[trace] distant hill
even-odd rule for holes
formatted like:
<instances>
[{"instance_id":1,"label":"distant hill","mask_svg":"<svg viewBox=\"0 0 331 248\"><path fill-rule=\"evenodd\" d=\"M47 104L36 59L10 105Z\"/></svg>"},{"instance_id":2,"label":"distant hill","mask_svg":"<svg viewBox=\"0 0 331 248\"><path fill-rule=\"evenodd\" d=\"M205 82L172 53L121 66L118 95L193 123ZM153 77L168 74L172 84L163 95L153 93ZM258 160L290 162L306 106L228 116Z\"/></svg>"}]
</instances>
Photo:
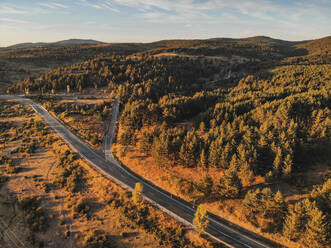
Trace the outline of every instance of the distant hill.
<instances>
[{"instance_id":1,"label":"distant hill","mask_svg":"<svg viewBox=\"0 0 331 248\"><path fill-rule=\"evenodd\" d=\"M64 40L60 41L47 43L43 42L31 43L32 42L26 43L21 43L6 47L9 48L26 48L45 47L59 47L66 46L85 45L89 45L104 44L104 42L94 40L90 39L67 39L69 40Z\"/></svg>"},{"instance_id":2,"label":"distant hill","mask_svg":"<svg viewBox=\"0 0 331 248\"><path fill-rule=\"evenodd\" d=\"M314 40L300 44L296 47L300 48L305 49L309 52L309 54L322 54L326 53L331 50L331 36L328 36L326 37Z\"/></svg>"},{"instance_id":3,"label":"distant hill","mask_svg":"<svg viewBox=\"0 0 331 248\"><path fill-rule=\"evenodd\" d=\"M183 40L180 39L176 40L163 40L147 44L154 48L150 53L155 54L162 52L170 52L193 55L218 56L230 56L235 55L266 60L268 60L272 57L273 59L291 56L300 55L304 52L301 48L299 55L298 50L297 45L307 41L287 41L264 36L253 36L255 37L241 38L237 39L233 38L217 38L205 39Z\"/></svg>"},{"instance_id":4,"label":"distant hill","mask_svg":"<svg viewBox=\"0 0 331 248\"><path fill-rule=\"evenodd\" d=\"M234 44L259 45L272 46L287 45L291 45L301 43L300 41L293 41L295 42L281 40L279 39L275 39L265 36L253 36L255 37L241 38L237 39L233 38L221 38L199 39L187 39L163 40L150 43L149 44L155 47L179 48L184 47L197 47L205 45L210 45L215 46L233 43Z\"/></svg>"}]
</instances>

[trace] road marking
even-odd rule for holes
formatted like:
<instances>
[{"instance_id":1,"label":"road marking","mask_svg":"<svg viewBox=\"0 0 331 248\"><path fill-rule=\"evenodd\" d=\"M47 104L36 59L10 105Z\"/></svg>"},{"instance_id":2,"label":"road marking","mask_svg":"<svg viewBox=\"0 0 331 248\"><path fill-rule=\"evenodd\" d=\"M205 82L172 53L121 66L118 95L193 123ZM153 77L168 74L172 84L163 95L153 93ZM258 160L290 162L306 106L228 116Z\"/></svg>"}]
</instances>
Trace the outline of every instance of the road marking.
<instances>
[{"instance_id":1,"label":"road marking","mask_svg":"<svg viewBox=\"0 0 331 248\"><path fill-rule=\"evenodd\" d=\"M195 211L190 207L178 200L171 197L167 194L161 191L157 188L152 183L147 180L138 178L137 176L128 171L121 165L115 160L113 156L108 160L102 157L87 145L62 124L45 109L42 105L34 103L33 100L9 96L0 95L0 97L20 101L29 105L48 122L51 127L61 136L63 140L67 141L70 147L77 152L96 167L100 171L102 171L102 174L109 176L113 179L118 182L122 185L124 184L132 190L132 187L129 186L112 176L99 165L95 164L93 161L86 157L83 153L78 151L71 142L64 136L71 138L83 147L88 149L94 155L99 159L104 162L109 162L114 165L121 170L126 174L136 181L142 181L151 191L155 191L166 197L168 199L184 207L191 212ZM269 248L270 247L263 244L258 241L251 238L246 235L239 232L211 218L210 219L211 221L230 232L234 233L247 239L265 248ZM219 230L214 227L210 226L210 228L235 241L249 248L253 248L252 247L230 236ZM221 240L220 239L211 234L207 233L210 236L220 241ZM182 217L175 213L167 209L179 218L183 219ZM161 204L153 200L145 196L145 197L159 205ZM58 127L51 123L52 121L59 125ZM224 244L232 246L224 241L221 241ZM43 111L38 111L37 108L39 108ZM186 213L189 214L192 218L192 213ZM45 116L49 118L51 120L47 120ZM65 135L62 135L60 128L62 131ZM191 226L193 224L189 222ZM43 114L39 112L44 112Z\"/></svg>"}]
</instances>

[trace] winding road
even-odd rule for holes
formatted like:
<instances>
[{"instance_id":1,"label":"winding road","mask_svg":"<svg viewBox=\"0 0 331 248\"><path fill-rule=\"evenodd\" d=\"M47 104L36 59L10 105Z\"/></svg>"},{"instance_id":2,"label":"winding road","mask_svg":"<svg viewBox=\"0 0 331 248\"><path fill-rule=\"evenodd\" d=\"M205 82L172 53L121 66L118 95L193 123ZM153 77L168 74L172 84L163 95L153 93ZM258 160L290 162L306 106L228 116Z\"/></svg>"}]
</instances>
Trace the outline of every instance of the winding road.
<instances>
[{"instance_id":1,"label":"winding road","mask_svg":"<svg viewBox=\"0 0 331 248\"><path fill-rule=\"evenodd\" d=\"M192 207L192 204L172 195L156 186L150 182L144 179L116 161L113 157L111 151L112 136L117 116L118 106L117 99L114 105L111 123L108 132L105 137L104 146L105 153L94 150L76 136L67 128L49 113L45 108L29 99L16 96L4 95L0 95L1 99L14 100L29 105L56 131L67 144L89 162L90 166L111 180L117 183L128 190L132 190L137 182L141 182L144 187L144 198L183 224L192 226L192 222L196 209ZM282 247L256 234L246 230L213 214L209 214L210 224L206 231L206 234L229 247L248 248L261 248Z\"/></svg>"}]
</instances>

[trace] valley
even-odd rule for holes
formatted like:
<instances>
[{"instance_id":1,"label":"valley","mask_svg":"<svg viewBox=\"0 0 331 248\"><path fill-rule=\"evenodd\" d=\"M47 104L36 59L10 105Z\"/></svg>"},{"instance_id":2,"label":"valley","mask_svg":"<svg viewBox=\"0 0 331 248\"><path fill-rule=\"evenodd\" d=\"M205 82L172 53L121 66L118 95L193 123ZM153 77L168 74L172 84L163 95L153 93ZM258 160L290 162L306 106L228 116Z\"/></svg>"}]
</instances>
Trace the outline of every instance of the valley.
<instances>
[{"instance_id":1,"label":"valley","mask_svg":"<svg viewBox=\"0 0 331 248\"><path fill-rule=\"evenodd\" d=\"M6 101L2 100L1 143L2 147L1 174L3 178L1 200L11 214L3 217L11 230L23 230L18 238L28 246L43 242L43 247L53 247L50 240L65 247L92 247L102 242L105 247L112 247L108 240L117 247L250 247L327 247L330 243L330 159L331 125L330 98L331 87L330 36L312 41L292 42L259 36L243 39L170 40L149 43L46 45L34 47L14 47L1 49L1 90ZM104 154L104 141L112 119L115 98L118 103L118 114L111 151L107 161ZM191 223L199 206L207 210L209 223L202 233L194 232L199 228ZM30 230L26 225L26 212L41 209L36 217L41 229ZM144 205L136 204L131 192L139 181L143 186ZM9 235L4 233L4 244L12 242ZM35 233L35 241L28 240L29 232ZM46 122L33 112L27 105L31 105ZM47 228L43 224L43 215L48 221ZM26 200L33 208L24 208ZM38 196L35 201L30 200L32 194Z\"/></svg>"}]
</instances>

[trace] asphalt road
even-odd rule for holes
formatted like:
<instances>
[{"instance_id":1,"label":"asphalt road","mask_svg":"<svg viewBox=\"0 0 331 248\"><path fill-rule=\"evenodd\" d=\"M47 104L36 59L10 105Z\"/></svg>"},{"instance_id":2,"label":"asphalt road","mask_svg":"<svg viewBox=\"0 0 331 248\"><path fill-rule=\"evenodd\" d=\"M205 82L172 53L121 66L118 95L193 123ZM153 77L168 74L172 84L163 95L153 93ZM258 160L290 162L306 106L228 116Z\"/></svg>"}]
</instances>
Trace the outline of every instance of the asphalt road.
<instances>
[{"instance_id":1,"label":"asphalt road","mask_svg":"<svg viewBox=\"0 0 331 248\"><path fill-rule=\"evenodd\" d=\"M173 196L169 193L159 188L148 181L140 177L122 165L117 162L108 154L107 158L102 152L96 151L91 148L84 142L76 136L44 109L41 105L37 104L31 100L15 96L3 95L0 98L14 100L30 105L63 139L69 146L87 160L91 166L93 168L101 173L106 177L114 181L123 187L132 190L137 182L143 183L144 189L143 193L146 200L150 201L164 211L185 224L191 225L194 215L196 209L192 208L192 204ZM280 246L256 234L246 230L214 215L209 215L210 224L205 233L229 247L248 248L264 248L277 247Z\"/></svg>"},{"instance_id":2,"label":"asphalt road","mask_svg":"<svg viewBox=\"0 0 331 248\"><path fill-rule=\"evenodd\" d=\"M118 113L118 109L119 105L118 99L115 99L112 110L111 120L107 131L104 137L103 146L105 157L105 159L114 163L117 163L114 158L112 152L112 146L114 130L117 118Z\"/></svg>"}]
</instances>

